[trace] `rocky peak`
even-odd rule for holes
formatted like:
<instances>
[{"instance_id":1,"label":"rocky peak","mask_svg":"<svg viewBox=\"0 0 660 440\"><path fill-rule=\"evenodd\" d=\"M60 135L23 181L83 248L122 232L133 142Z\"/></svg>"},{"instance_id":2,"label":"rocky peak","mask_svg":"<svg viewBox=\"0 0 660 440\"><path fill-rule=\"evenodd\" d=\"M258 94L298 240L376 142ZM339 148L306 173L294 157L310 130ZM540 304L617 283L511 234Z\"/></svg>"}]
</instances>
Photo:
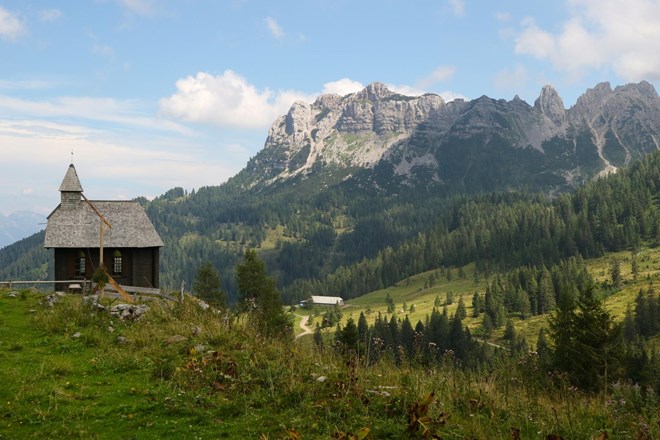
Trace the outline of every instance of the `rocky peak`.
<instances>
[{"instance_id":1,"label":"rocky peak","mask_svg":"<svg viewBox=\"0 0 660 440\"><path fill-rule=\"evenodd\" d=\"M540 95L535 102L534 106L536 110L540 112L547 117L558 127L564 124L565 120L565 111L563 101L556 90L550 85L545 85L542 89Z\"/></svg>"},{"instance_id":2,"label":"rocky peak","mask_svg":"<svg viewBox=\"0 0 660 440\"><path fill-rule=\"evenodd\" d=\"M609 82L601 82L592 89L588 89L584 94L579 97L574 107L578 114L580 114L590 119L596 114L600 112L603 106L609 99L613 93Z\"/></svg>"},{"instance_id":3,"label":"rocky peak","mask_svg":"<svg viewBox=\"0 0 660 440\"><path fill-rule=\"evenodd\" d=\"M292 106L286 116L286 123L285 130L286 134L292 136L296 139L308 131L308 123L311 113L310 105L301 101L297 101Z\"/></svg>"},{"instance_id":4,"label":"rocky peak","mask_svg":"<svg viewBox=\"0 0 660 440\"><path fill-rule=\"evenodd\" d=\"M367 99L370 101L378 101L388 97L394 94L393 92L389 90L385 84L376 82L370 84L364 89L357 94L359 99Z\"/></svg>"},{"instance_id":5,"label":"rocky peak","mask_svg":"<svg viewBox=\"0 0 660 440\"><path fill-rule=\"evenodd\" d=\"M340 105L343 98L336 94L323 94L317 98L313 105L320 108L334 108Z\"/></svg>"},{"instance_id":6,"label":"rocky peak","mask_svg":"<svg viewBox=\"0 0 660 440\"><path fill-rule=\"evenodd\" d=\"M651 84L646 81L641 81L640 83L634 84L630 84L619 86L614 89L615 94L623 93L627 94L636 95L639 97L650 99L657 99L658 97L657 91L655 89Z\"/></svg>"}]
</instances>

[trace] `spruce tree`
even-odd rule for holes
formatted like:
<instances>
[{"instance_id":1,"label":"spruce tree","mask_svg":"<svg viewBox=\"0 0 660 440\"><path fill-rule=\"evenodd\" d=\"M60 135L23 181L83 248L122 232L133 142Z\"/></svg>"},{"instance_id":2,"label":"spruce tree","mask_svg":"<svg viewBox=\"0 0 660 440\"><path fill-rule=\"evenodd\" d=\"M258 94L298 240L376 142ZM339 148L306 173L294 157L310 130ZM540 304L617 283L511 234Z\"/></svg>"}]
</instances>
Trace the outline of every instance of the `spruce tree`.
<instances>
[{"instance_id":1,"label":"spruce tree","mask_svg":"<svg viewBox=\"0 0 660 440\"><path fill-rule=\"evenodd\" d=\"M476 317L475 318L480 316L481 308L481 299L478 293L479 292L475 292L472 299L472 317Z\"/></svg>"},{"instance_id":2,"label":"spruce tree","mask_svg":"<svg viewBox=\"0 0 660 440\"><path fill-rule=\"evenodd\" d=\"M456 312L456 316L461 320L465 319L467 317L467 313L465 303L464 304L463 296L460 296L459 299L457 308Z\"/></svg>"},{"instance_id":3,"label":"spruce tree","mask_svg":"<svg viewBox=\"0 0 660 440\"><path fill-rule=\"evenodd\" d=\"M567 295L560 303L550 322L550 335L555 346L554 357L556 367L568 373L570 378L573 383L587 389L598 390L606 386L617 363L617 351L614 346L617 339L617 329L597 293L593 284L581 288L576 299L571 301L571 295Z\"/></svg>"},{"instance_id":4,"label":"spruce tree","mask_svg":"<svg viewBox=\"0 0 660 440\"><path fill-rule=\"evenodd\" d=\"M256 321L255 323L265 336L290 335L292 330L292 323L283 309L280 294L276 287L275 279L267 275L265 265L254 250L246 250L242 262L236 267L236 279L240 296L239 301L239 308L252 314Z\"/></svg>"},{"instance_id":5,"label":"spruce tree","mask_svg":"<svg viewBox=\"0 0 660 440\"><path fill-rule=\"evenodd\" d=\"M192 287L193 293L200 298L208 303L221 307L225 307L225 295L221 288L221 283L219 275L210 262L206 262L201 265L196 274Z\"/></svg>"}]
</instances>

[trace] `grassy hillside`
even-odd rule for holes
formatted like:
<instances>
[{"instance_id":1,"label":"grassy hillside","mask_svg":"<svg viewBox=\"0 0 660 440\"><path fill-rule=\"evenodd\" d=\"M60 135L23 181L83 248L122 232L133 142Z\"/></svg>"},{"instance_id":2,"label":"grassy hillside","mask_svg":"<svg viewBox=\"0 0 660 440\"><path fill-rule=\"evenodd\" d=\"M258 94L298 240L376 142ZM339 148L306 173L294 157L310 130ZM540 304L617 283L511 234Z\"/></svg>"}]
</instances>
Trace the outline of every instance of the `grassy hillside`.
<instances>
[{"instance_id":1,"label":"grassy hillside","mask_svg":"<svg viewBox=\"0 0 660 440\"><path fill-rule=\"evenodd\" d=\"M44 303L44 294L25 292L14 295L5 290L0 293L0 439L147 439L170 438L193 439L241 438L270 439L370 439L431 438L458 439L542 439L551 434L568 439L603 439L605 431L613 438L650 439L660 437L659 412L654 396L622 383L607 395L588 395L571 388L561 377L549 379L535 373L535 358L505 359L490 371L466 372L456 367L451 357L438 366L417 369L405 364L395 366L386 360L367 368L362 362L315 349L303 340L285 342L263 338L253 330L248 317L202 309L193 299L171 304L149 303L150 310L137 322L120 320L74 296L62 297L51 307ZM410 298L419 304L428 294Z\"/></svg>"},{"instance_id":2,"label":"grassy hillside","mask_svg":"<svg viewBox=\"0 0 660 440\"><path fill-rule=\"evenodd\" d=\"M444 306L448 294L453 297L452 304L446 307L451 316L456 310L460 298L462 297L467 309L468 316L464 322L474 333L479 334L481 318L472 318L472 296L476 292L483 296L487 281L482 277L476 281L473 276L474 264L463 267L464 278L459 278L459 269L451 268L451 281L446 277L446 272L435 270L416 275L398 283L394 286L347 301L342 310L344 324L351 316L355 321L363 311L372 324L377 314L388 315L386 299L388 295L394 300L396 315L402 318L407 315L413 324L429 315L436 303L436 297L441 301L440 309ZM617 259L620 263L623 282L621 289L614 291L604 287L605 302L609 311L617 321L623 320L628 303L634 306L634 300L641 288L645 289L651 284L660 285L660 248L644 248L637 253L638 273L635 278L632 273L632 253L628 251L608 254L602 257L586 261L588 271L601 286L605 286L610 282L610 267L613 259ZM522 319L512 315L517 334L526 338L529 343L535 344L539 329L547 326L548 315L539 315ZM311 315L311 325L319 321L324 309L318 307L311 311L300 309L296 312L300 315ZM503 326L491 335L489 342L496 344L500 343L504 330ZM436 281L430 286L433 277ZM414 311L409 310L414 304Z\"/></svg>"}]
</instances>

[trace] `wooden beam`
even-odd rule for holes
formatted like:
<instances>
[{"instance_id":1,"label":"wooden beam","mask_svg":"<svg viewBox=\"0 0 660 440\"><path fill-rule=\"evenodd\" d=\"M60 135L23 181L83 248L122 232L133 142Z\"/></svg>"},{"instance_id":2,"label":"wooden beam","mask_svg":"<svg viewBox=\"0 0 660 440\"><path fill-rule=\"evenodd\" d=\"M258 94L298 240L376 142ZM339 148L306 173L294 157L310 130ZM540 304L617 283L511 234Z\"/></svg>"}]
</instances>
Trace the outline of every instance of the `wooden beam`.
<instances>
[{"instance_id":1,"label":"wooden beam","mask_svg":"<svg viewBox=\"0 0 660 440\"><path fill-rule=\"evenodd\" d=\"M100 212L82 192L81 195L83 198L87 203L93 210L102 221L103 222L110 228L112 228L112 226L110 223Z\"/></svg>"}]
</instances>

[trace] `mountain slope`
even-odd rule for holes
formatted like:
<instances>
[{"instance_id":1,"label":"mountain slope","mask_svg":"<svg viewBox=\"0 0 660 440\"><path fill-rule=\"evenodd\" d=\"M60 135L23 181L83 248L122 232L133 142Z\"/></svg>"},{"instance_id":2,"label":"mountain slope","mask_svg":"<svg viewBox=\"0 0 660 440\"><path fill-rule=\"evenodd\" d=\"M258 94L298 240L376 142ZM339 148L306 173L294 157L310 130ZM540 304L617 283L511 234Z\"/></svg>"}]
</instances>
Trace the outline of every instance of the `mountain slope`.
<instances>
[{"instance_id":1,"label":"mountain slope","mask_svg":"<svg viewBox=\"0 0 660 440\"><path fill-rule=\"evenodd\" d=\"M20 211L6 216L0 215L0 249L21 239L29 236L42 229L46 218L42 215L27 211Z\"/></svg>"},{"instance_id":2,"label":"mountain slope","mask_svg":"<svg viewBox=\"0 0 660 440\"><path fill-rule=\"evenodd\" d=\"M549 200L529 194L556 194L572 189L595 176L623 167L658 149L660 122L660 100L652 86L645 82L612 88L605 82L586 92L571 109L565 109L559 94L551 87L544 87L533 106L517 98L510 101L482 97L472 101L457 100L446 104L438 95L408 97L391 92L377 82L358 93L345 96L323 95L313 105L297 103L273 124L264 147L241 172L221 186L203 188L189 193L177 187L151 202L140 200L165 243L161 263L161 285L178 291L183 280L189 288L201 262L213 261L231 298L236 292L233 268L244 248L258 248L269 268L292 298L305 294L306 289L331 290L331 286L317 284L333 275L336 286L351 286L349 296L368 291L367 273L378 283L390 283L422 270L427 262L450 265L481 258L480 265L526 264L530 254L538 261L554 261L581 249L598 256L611 238L585 236L577 227L599 215L599 223L631 232L617 243L631 243L632 236L652 237L657 215L650 210L648 197L641 196L649 218L641 219L639 209L622 214L608 209L570 220L574 236L568 237L557 219L548 217ZM506 221L521 222L539 221L544 229L531 231L527 238L506 229ZM483 235L488 225L513 236L500 250L492 247L493 236ZM7 270L0 267L0 278L23 276L27 259ZM0 252L0 261L8 261L25 250L11 246ZM423 237L441 237L454 230L454 238L430 243L416 243ZM423 259L413 251L426 248ZM30 258L39 267L46 261ZM540 235L544 245L531 241ZM472 197L483 193L501 195ZM45 252L30 255L45 258ZM508 264L495 258L510 258ZM611 233L600 228L596 233Z\"/></svg>"}]
</instances>

